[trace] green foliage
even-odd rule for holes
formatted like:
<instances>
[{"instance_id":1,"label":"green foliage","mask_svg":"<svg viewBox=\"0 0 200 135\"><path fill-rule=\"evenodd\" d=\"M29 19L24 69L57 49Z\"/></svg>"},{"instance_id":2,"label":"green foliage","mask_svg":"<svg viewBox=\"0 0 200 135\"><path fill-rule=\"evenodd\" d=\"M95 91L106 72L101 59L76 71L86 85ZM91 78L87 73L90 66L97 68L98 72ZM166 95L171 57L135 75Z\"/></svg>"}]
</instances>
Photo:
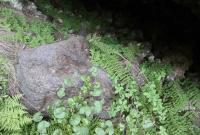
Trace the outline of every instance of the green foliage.
<instances>
[{"instance_id":1,"label":"green foliage","mask_svg":"<svg viewBox=\"0 0 200 135\"><path fill-rule=\"evenodd\" d=\"M31 123L32 121L27 112L25 107L20 104L19 101L20 96L16 96L11 98L12 97L6 96L1 96L0 99L0 118L1 116L0 123L0 132L4 134L14 135L15 133L16 135L18 134L20 135L22 132L23 127Z\"/></svg>"},{"instance_id":2,"label":"green foliage","mask_svg":"<svg viewBox=\"0 0 200 135\"><path fill-rule=\"evenodd\" d=\"M2 26L8 30L10 31L14 31L16 33L15 36L15 40L17 40L32 47L47 43L50 43L54 41L53 32L54 31L53 27L50 23L46 22L41 21L43 20L38 20L33 18L32 21L30 18L30 21L27 21L27 19L25 16L15 13L13 10L5 8L1 8L0 11L0 15L1 17L0 22L0 26Z\"/></svg>"},{"instance_id":3,"label":"green foliage","mask_svg":"<svg viewBox=\"0 0 200 135\"><path fill-rule=\"evenodd\" d=\"M29 124L31 124L32 120L25 107L19 102L20 96L17 96L11 97L7 95L8 93L7 88L8 90L8 74L9 70L8 63L4 58L0 57L0 118L1 116L0 123L0 134L19 135L21 135L24 130L24 126L25 127Z\"/></svg>"},{"instance_id":4,"label":"green foliage","mask_svg":"<svg viewBox=\"0 0 200 135\"><path fill-rule=\"evenodd\" d=\"M90 44L91 60L94 64L103 68L110 74L115 90L115 98L112 105L110 109L110 114L113 118L114 116L121 117L121 122L119 125L118 135L125 131L128 134L143 134L178 135L195 133L193 126L194 113L190 110L181 111L190 101L195 100L197 104L200 98L197 93L199 92L199 88L193 84L187 85L185 83L175 82L173 84L174 87L167 88L171 85L171 82L164 82L166 76L170 70L170 67L167 65L163 65L156 61L148 62L143 63L140 68L140 74L143 74L145 77L145 81L144 85L138 87L134 77L129 70L131 70L130 65L139 51L137 43L133 43L130 48L120 47L118 43L112 41L107 38L98 37L94 35L87 38ZM129 51L132 49L138 51ZM181 85L186 85L186 87L182 87Z\"/></svg>"},{"instance_id":5,"label":"green foliage","mask_svg":"<svg viewBox=\"0 0 200 135\"><path fill-rule=\"evenodd\" d=\"M94 92L100 90L100 84L98 83L92 83L91 77L89 76L83 76L82 78L84 85L81 87L79 96L75 96L70 98L66 101L67 100L60 100L56 102L51 106L49 106L50 121L43 120L43 116L42 116L41 112L37 112L33 117L34 123L33 123L35 131L30 130L30 132L42 134L42 135L49 134L61 135L70 134L79 135L100 134L98 133L100 132L96 133L99 129L101 132L107 133L105 134L113 135L114 131L114 129L113 125L111 121L101 120L96 117L93 116L98 114L102 111L102 107L103 101L99 100L93 99L93 101L87 101L86 96L90 95L92 97ZM66 79L65 78L63 86L60 88L62 89L66 87L66 86L70 84L70 80ZM98 94L94 94L94 97L99 96ZM37 128L36 128L35 124L36 122L37 124ZM58 95L61 93L57 93Z\"/></svg>"},{"instance_id":6,"label":"green foliage","mask_svg":"<svg viewBox=\"0 0 200 135\"><path fill-rule=\"evenodd\" d=\"M60 7L60 9L57 9L52 6L50 2L51 1L42 0L38 0L37 3L38 8L45 14L52 17L53 19L53 24L56 25L57 28L59 32L63 33L65 37L68 37L68 34L75 33L82 33L79 31L81 31L85 28L87 29L86 33L95 32L98 28L96 27L100 27L106 24L104 22L94 18L99 14L94 14L92 11L91 13L86 11L81 5L79 0L67 1L59 1ZM55 23L59 20L62 20L63 23L59 24L59 25ZM78 11L77 9L78 7Z\"/></svg>"},{"instance_id":7,"label":"green foliage","mask_svg":"<svg viewBox=\"0 0 200 135\"><path fill-rule=\"evenodd\" d=\"M172 83L165 85L167 84L164 85L163 98L164 105L167 110L166 121L163 123L166 128L168 133L170 133L170 135L177 134L186 135L189 133L192 135L196 135L197 131L193 125L195 113L197 112L194 112L200 108L199 102L200 98L199 90L198 86L191 82L186 80L185 82L176 81Z\"/></svg>"},{"instance_id":8,"label":"green foliage","mask_svg":"<svg viewBox=\"0 0 200 135\"><path fill-rule=\"evenodd\" d=\"M7 134L12 135L16 134L35 135L108 135L119 135L123 134L132 135L179 135L198 134L199 130L192 124L196 114L196 110L200 110L200 89L198 85L186 80L183 81L177 80L173 82L168 82L164 79L170 70L170 66L161 64L157 61L146 61L140 65L140 74L144 75L145 79L145 83L141 86L137 85L136 76L131 72L133 64L143 49L142 43L132 42L125 46L115 39L107 37L100 37L96 35L89 35L88 39L90 46L90 59L94 66L90 69L92 76L82 76L83 85L80 89L80 96L70 97L67 101L62 99L67 95L64 88L71 84L70 78L64 80L63 86L57 91L57 95L60 99L51 106L48 111L49 115L49 119L43 118L41 111L32 116L32 123L25 109L19 102L19 97L0 96L0 130L1 134ZM54 39L52 35L55 29L55 25L35 19L28 21L25 16L17 15L13 10L5 8L0 8L0 25L8 30L16 32L15 39L27 44L32 47L42 44L52 42ZM93 28L96 26L93 22L87 22L83 16L78 17L72 12L65 11L65 15L55 9L48 3L49 1L40 0L39 2L42 9L47 15L54 16L57 12L54 22L58 19L63 19L63 24L59 28L60 32L64 33L65 37L71 31L77 31L81 28L81 24L87 24L88 27ZM102 112L104 100L97 100L102 93L99 82L92 82L92 77L96 76L98 66L106 70L111 79L114 91L113 103L109 109L111 120L102 120L98 118L98 114ZM1 94L5 94L7 87L8 79L4 60L0 58L0 86Z\"/></svg>"}]
</instances>

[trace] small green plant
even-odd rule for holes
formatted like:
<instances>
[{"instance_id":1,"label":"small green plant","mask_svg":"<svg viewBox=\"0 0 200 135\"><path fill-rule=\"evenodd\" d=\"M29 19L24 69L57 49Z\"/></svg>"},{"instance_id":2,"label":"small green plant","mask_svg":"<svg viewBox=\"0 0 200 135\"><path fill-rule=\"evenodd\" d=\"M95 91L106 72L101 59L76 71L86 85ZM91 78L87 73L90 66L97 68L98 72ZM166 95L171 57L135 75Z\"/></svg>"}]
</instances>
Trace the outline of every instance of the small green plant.
<instances>
[{"instance_id":1,"label":"small green plant","mask_svg":"<svg viewBox=\"0 0 200 135\"><path fill-rule=\"evenodd\" d=\"M53 27L50 23L46 22L41 21L43 20L35 19L34 18L28 22L25 16L21 15L19 15L12 10L10 9L5 8L1 8L0 11L0 15L1 17L0 22L0 26L2 26L6 29L10 31L14 31L16 33L15 36L15 40L23 43L30 46L30 47L34 47L43 44L50 43L54 41L53 33L54 31Z\"/></svg>"},{"instance_id":2,"label":"small green plant","mask_svg":"<svg viewBox=\"0 0 200 135\"><path fill-rule=\"evenodd\" d=\"M94 116L97 115L102 111L103 101L101 100L97 100L93 99L93 101L87 101L88 94L89 95L93 97L97 97L100 96L101 92L100 85L99 83L92 84L91 81L91 77L89 76L84 76L83 75L82 80L84 83L80 90L80 94L79 96L75 96L67 99L67 101L63 100L61 100L57 102L53 105L49 107L50 121L43 120L43 116L40 112L36 113L33 117L33 120L37 123L37 132L40 134L50 134L52 133L56 135L59 134L64 134L85 135L92 134L101 135L106 134L113 135L114 133L114 128L112 122L108 120L101 120L97 117ZM57 93L58 97L62 98L66 95L64 91L65 87L70 84L70 83L69 79L65 79L64 82L63 86L59 89Z\"/></svg>"},{"instance_id":3,"label":"small green plant","mask_svg":"<svg viewBox=\"0 0 200 135\"><path fill-rule=\"evenodd\" d=\"M15 135L21 135L23 132L23 127L29 124L31 124L32 120L27 111L26 112L26 108L19 102L20 96L16 96L11 98L11 97L4 95L6 96L0 96L0 118L1 116L0 123L0 133L4 134Z\"/></svg>"},{"instance_id":4,"label":"small green plant","mask_svg":"<svg viewBox=\"0 0 200 135\"><path fill-rule=\"evenodd\" d=\"M122 133L122 132L126 132L126 134L151 134L170 135L189 134L194 133L194 130L192 121L194 118L194 113L190 110L183 112L180 109L185 107L190 100L195 99L200 99L197 93L198 93L199 89L195 89L196 92L189 96L185 92L190 90L186 90L182 87L180 82L173 83L173 86L179 86L177 87L169 87L172 89L167 88L172 82L165 82L165 77L168 73L170 71L170 67L166 65L163 65L155 61L145 62L141 65L140 70L140 74L143 74L145 77L145 82L142 86L138 86L135 80L135 76L131 72L131 62L133 62L135 57L139 51L137 43L126 49L114 41L108 38L103 38L95 35L87 37L90 44L91 60L94 64L103 68L108 72L111 77L115 91L115 98L112 105L110 109L110 115L113 117L120 117L121 119L119 125L118 135ZM193 86L193 84L191 84L186 87ZM120 61L125 61L125 65L123 62ZM134 51L129 51L132 49Z\"/></svg>"}]
</instances>

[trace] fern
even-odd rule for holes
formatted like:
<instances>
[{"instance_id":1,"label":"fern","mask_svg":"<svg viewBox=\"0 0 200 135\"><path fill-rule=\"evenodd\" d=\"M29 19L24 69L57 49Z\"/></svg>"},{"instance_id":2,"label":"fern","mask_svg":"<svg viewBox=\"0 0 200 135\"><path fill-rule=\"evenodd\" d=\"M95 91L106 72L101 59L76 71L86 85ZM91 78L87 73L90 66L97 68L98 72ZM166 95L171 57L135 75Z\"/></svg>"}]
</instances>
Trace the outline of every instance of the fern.
<instances>
[{"instance_id":1,"label":"fern","mask_svg":"<svg viewBox=\"0 0 200 135\"><path fill-rule=\"evenodd\" d=\"M194 133L193 123L192 120L194 117L194 113L191 111L183 111L182 109L186 107L187 103L192 100L193 101L197 101L192 105L198 106L197 102L200 98L197 95L199 88L193 85L187 85L187 87L181 86L187 84L179 82L174 83L169 88L171 82L167 82L163 83L165 78L170 70L170 65L163 65L157 62L146 62L142 64L140 73L144 75L146 79L145 84L139 87L136 84L135 78L130 72L130 65L136 56L141 52L138 47L137 43L133 44L127 47L122 47L116 42L107 38L103 38L93 35L88 38L90 45L91 60L94 64L103 68L108 72L111 77L115 91L115 98L112 105L110 109L110 115L114 117L116 116L121 117L121 123L126 125L125 133L130 134L147 134L176 135Z\"/></svg>"},{"instance_id":2,"label":"fern","mask_svg":"<svg viewBox=\"0 0 200 135\"><path fill-rule=\"evenodd\" d=\"M49 108L50 119L32 122L32 121L25 109L19 102L19 97L0 96L0 134L7 135L38 135L43 133L43 131L47 134L57 134L62 133L71 135L72 134L93 134L97 135L106 133L118 135L124 134L165 135L186 135L190 134L194 135L198 134L199 129L194 127L193 122L197 111L200 107L200 97L199 86L187 80L183 81L177 80L174 82L168 82L164 79L170 70L170 66L162 64L156 61L146 62L146 61L140 66L139 73L145 76L145 84L138 86L136 78L138 78L131 73L132 66L136 59L143 50L143 44L135 42L122 46L122 44L115 39L107 37L100 37L96 35L91 35L87 37L90 44L91 62L98 67L104 68L110 76L114 90L113 102L109 111L112 122L111 121L101 120L93 116L92 115L93 111L101 110L101 106L95 106L83 98L89 93L87 92L94 93L93 86L90 82L90 78L86 77L83 81L85 85L81 88L82 96L71 97L68 101L68 107L63 106L64 101L54 108ZM39 20L34 20L30 22L26 20L25 16L16 16L12 9L0 8L0 25L9 30L15 31L17 35L2 37L11 40L18 40L24 43L28 44L32 47L42 44L51 42L54 40L52 34L55 31L53 25L49 23L44 23ZM70 15L65 20L59 12L59 17L63 18L63 26L60 30L67 35L69 30L76 30L80 28L81 20L77 19ZM4 61L0 59L0 85L2 90L1 94L5 94L7 87L7 74L3 63ZM48 13L56 11L48 5L44 6L43 10L49 9ZM63 96L66 94L61 91L58 96ZM41 0L42 5L44 5L45 1ZM112 121L115 124L113 129ZM40 130L45 127L45 130Z\"/></svg>"},{"instance_id":3,"label":"fern","mask_svg":"<svg viewBox=\"0 0 200 135\"><path fill-rule=\"evenodd\" d=\"M122 56L122 53L126 53L121 51L117 44L106 44L104 40L99 39L94 36L94 40L89 39L90 45L91 43L91 61L95 64L105 69L109 73L111 77L113 82L113 86L115 89L115 95L116 93L115 99L111 108L110 114L114 117L119 113L124 114L129 114L121 117L126 117L126 122L124 123L129 122L128 126L129 128L127 132L131 132L129 134L141 132L138 130L142 128L141 122L142 123L144 118L142 114L146 111L144 106L141 105L143 105L140 100L145 98L140 93L136 84L134 76L130 73L130 66L127 66L120 62L120 61L130 59L126 56ZM138 54L134 54L134 50L132 56L136 56ZM132 116L133 114L137 114L136 116ZM125 49L128 50L130 49Z\"/></svg>"},{"instance_id":4,"label":"fern","mask_svg":"<svg viewBox=\"0 0 200 135\"><path fill-rule=\"evenodd\" d=\"M30 123L32 124L28 124L23 127L22 131L23 135L40 135L38 131L37 133L37 123L35 122Z\"/></svg>"},{"instance_id":5,"label":"fern","mask_svg":"<svg viewBox=\"0 0 200 135\"><path fill-rule=\"evenodd\" d=\"M167 84L164 85L163 94L163 100L165 107L167 110L167 118L164 124L167 130L170 135L177 135L181 134L182 135L186 135L189 133L194 135L196 134L195 131L193 124L194 119L195 117L195 113L191 110L188 109L184 110L183 109L183 108L187 108L188 104L189 103L191 98L190 95L192 94L188 94L186 93L190 91L185 92L183 87L180 85L182 84L179 80L175 81L175 82ZM196 85L189 84L186 88L194 87Z\"/></svg>"},{"instance_id":6,"label":"fern","mask_svg":"<svg viewBox=\"0 0 200 135\"><path fill-rule=\"evenodd\" d=\"M20 133L22 131L22 127L26 125L26 124L30 124L32 120L31 119L28 114L25 107L20 104L19 101L20 96L11 97L7 96L1 96L0 99L0 118L1 116L0 123L0 129L4 134L9 133L9 134Z\"/></svg>"},{"instance_id":7,"label":"fern","mask_svg":"<svg viewBox=\"0 0 200 135\"><path fill-rule=\"evenodd\" d=\"M54 30L52 25L50 23L46 22L42 22L41 20L32 18L32 20L31 21L27 21L25 16L19 14L10 9L4 8L3 7L0 11L0 16L2 16L2 18L0 20L0 26L2 26L6 28L6 29L10 31L14 31L16 34L14 35L15 39L16 40L25 44L29 45L30 47L34 47L42 44L54 42L54 38L52 34Z\"/></svg>"}]
</instances>

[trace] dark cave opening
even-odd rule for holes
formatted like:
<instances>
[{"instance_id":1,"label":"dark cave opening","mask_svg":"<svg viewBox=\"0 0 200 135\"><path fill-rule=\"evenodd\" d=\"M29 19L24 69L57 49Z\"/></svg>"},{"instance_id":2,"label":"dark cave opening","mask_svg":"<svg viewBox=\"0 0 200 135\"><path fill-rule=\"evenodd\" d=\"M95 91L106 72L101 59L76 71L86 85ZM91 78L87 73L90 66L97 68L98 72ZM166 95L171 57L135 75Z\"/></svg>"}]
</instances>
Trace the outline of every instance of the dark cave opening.
<instances>
[{"instance_id":1,"label":"dark cave opening","mask_svg":"<svg viewBox=\"0 0 200 135\"><path fill-rule=\"evenodd\" d=\"M173 0L122 0L85 0L77 0L72 2L76 7L78 1L85 7L87 11L92 12L98 12L102 17L107 12L111 13L112 20L110 25L114 27L112 30L116 31L117 34L119 34L118 29L128 28L124 35L125 37L135 30L136 34L143 34L137 37L133 40L144 41L149 41L152 45L152 51L156 57L161 58L165 55L174 55L173 59L177 59L176 53L180 53L188 58L186 61L192 61L189 68L186 73L193 73L198 74L198 78L200 78L200 49L199 45L200 41L199 34L200 36L200 16L193 13L191 8L177 3ZM59 3L59 0L51 0L54 1L54 5L58 7L55 2ZM119 26L119 21L121 23Z\"/></svg>"}]
</instances>

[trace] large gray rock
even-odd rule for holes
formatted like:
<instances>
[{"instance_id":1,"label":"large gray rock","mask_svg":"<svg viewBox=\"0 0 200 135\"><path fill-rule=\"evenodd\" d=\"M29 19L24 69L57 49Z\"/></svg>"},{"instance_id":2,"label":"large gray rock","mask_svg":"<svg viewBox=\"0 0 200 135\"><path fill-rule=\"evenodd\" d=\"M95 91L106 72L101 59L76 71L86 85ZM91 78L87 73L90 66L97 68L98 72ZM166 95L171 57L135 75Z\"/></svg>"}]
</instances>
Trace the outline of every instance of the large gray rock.
<instances>
[{"instance_id":1,"label":"large gray rock","mask_svg":"<svg viewBox=\"0 0 200 135\"><path fill-rule=\"evenodd\" d=\"M18 87L20 91L23 95L23 103L28 109L31 112L41 111L46 112L47 106L58 99L57 94L58 89L63 86L62 85L65 78L70 78L72 82L69 87L66 87L65 91L66 95L66 99L80 94L80 89L83 83L80 76L87 75L91 75L90 70L92 66L89 61L89 55L87 43L82 37L76 36L71 36L68 40L62 41L47 45L45 45L35 48L20 50L17 55L16 74L16 79L18 82ZM99 99L104 99L105 102L103 108L103 112L99 116L103 118L108 118L107 110L111 103L112 93L112 86L109 77L105 71L101 69L98 69L97 74L93 79L95 83L95 81L100 83L102 90L102 94Z\"/></svg>"}]
</instances>

